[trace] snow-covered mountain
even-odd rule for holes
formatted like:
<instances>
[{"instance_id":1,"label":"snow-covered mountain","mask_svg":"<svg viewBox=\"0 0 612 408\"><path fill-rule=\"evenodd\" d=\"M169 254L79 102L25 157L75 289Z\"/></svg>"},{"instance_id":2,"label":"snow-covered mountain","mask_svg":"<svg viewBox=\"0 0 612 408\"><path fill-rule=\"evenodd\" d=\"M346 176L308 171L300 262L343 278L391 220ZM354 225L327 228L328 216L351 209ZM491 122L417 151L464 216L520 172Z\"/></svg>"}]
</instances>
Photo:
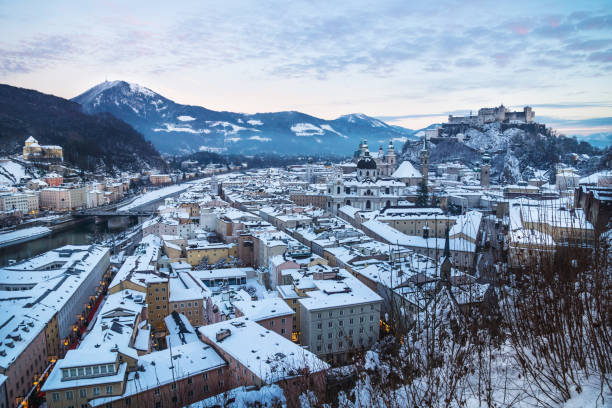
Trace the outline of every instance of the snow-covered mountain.
<instances>
[{"instance_id":1,"label":"snow-covered mountain","mask_svg":"<svg viewBox=\"0 0 612 408\"><path fill-rule=\"evenodd\" d=\"M86 113L107 112L128 123L140 132L163 153L182 154L204 151L250 154L258 153L311 154L321 153L343 155L349 154L355 150L361 138L367 138L371 146L386 145L390 139L399 146L413 137L413 131L399 127L389 125L377 119L361 114L344 115L334 120L326 120L295 111L249 114L215 111L198 106L183 105L166 98L143 86L122 81L100 83L72 100L80 104Z\"/></svg>"}]
</instances>

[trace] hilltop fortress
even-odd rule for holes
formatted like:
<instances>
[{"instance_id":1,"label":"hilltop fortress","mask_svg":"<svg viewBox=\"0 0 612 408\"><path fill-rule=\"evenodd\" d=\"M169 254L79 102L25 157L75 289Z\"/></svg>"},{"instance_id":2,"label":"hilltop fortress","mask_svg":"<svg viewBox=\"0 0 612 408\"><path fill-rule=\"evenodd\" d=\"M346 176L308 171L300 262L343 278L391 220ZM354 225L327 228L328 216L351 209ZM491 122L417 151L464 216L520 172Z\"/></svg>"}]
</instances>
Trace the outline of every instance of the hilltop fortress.
<instances>
[{"instance_id":1,"label":"hilltop fortress","mask_svg":"<svg viewBox=\"0 0 612 408\"><path fill-rule=\"evenodd\" d=\"M430 129L425 130L424 134L425 138L434 142L450 138L456 139L458 141L465 142L470 139L469 133L470 129L474 128L483 131L485 126L498 124L501 131L511 128L518 128L531 133L542 133L546 131L544 124L540 124L535 121L535 113L530 106L525 106L522 111L510 111L503 104L497 107L489 108L486 107L479 109L477 115L457 116L449 115L448 122Z\"/></svg>"},{"instance_id":2,"label":"hilltop fortress","mask_svg":"<svg viewBox=\"0 0 612 408\"><path fill-rule=\"evenodd\" d=\"M502 123L534 123L535 113L530 106L523 107L523 111L509 111L503 104L498 107L490 108L480 108L477 115L461 116L457 116L449 115L448 120L448 124L457 124L480 125L497 122Z\"/></svg>"}]
</instances>

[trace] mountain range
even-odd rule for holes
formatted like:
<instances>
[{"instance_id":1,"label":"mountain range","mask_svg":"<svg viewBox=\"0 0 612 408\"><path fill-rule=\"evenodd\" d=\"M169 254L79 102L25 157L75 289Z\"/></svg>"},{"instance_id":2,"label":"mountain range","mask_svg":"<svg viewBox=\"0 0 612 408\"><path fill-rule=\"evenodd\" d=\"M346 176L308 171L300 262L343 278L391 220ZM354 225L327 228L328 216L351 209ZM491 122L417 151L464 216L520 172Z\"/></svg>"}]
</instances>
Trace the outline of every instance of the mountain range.
<instances>
[{"instance_id":1,"label":"mountain range","mask_svg":"<svg viewBox=\"0 0 612 408\"><path fill-rule=\"evenodd\" d=\"M0 84L0 154L13 154L20 151L26 139L31 135L44 145L50 144L63 146L64 160L86 170L96 170L102 168L109 170L139 170L145 168L153 168L163 169L165 165L158 151L128 124L107 113L88 114L83 112L81 106L75 102L51 95L41 93L37 91Z\"/></svg>"},{"instance_id":2,"label":"mountain range","mask_svg":"<svg viewBox=\"0 0 612 408\"><path fill-rule=\"evenodd\" d=\"M141 133L162 153L181 155L202 151L239 154L323 154L343 156L355 151L361 138L368 138L372 148L382 145L386 146L391 139L399 148L407 140L416 139L413 130L391 125L377 119L361 114L348 114L333 120L326 120L295 111L289 111L249 114L211 110L203 107L179 104L145 87L123 81L107 81L93 87L72 100L80 104L84 112L94 114L106 112L128 123Z\"/></svg>"}]
</instances>

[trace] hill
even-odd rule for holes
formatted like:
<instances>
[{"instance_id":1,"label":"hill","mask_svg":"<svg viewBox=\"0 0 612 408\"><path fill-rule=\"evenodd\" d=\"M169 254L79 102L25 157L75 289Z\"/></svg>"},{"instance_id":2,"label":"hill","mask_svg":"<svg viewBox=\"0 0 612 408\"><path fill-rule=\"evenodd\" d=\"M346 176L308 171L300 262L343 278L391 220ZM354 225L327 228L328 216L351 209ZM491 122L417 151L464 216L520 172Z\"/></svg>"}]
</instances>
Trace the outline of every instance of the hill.
<instances>
[{"instance_id":1,"label":"hill","mask_svg":"<svg viewBox=\"0 0 612 408\"><path fill-rule=\"evenodd\" d=\"M412 137L413 131L388 124L362 114L345 115L333 120L326 120L295 111L248 114L211 110L203 107L179 104L145 87L123 81L100 83L72 100L82 105L84 113L107 112L128 123L150 140L162 153L185 154L203 151L238 154L335 154L339 156L351 154L357 147L361 138L368 138L371 145L386 144L392 139L398 145Z\"/></svg>"},{"instance_id":2,"label":"hill","mask_svg":"<svg viewBox=\"0 0 612 408\"><path fill-rule=\"evenodd\" d=\"M84 113L79 104L65 99L31 90L0 84L0 153L5 155L20 152L25 140L29 135L33 136L42 144L60 145L64 148L64 160L86 170L93 170L102 168L120 170L134 170L150 167L163 167L164 163L156 149L128 124L107 113L93 114Z\"/></svg>"},{"instance_id":3,"label":"hill","mask_svg":"<svg viewBox=\"0 0 612 408\"><path fill-rule=\"evenodd\" d=\"M459 136L464 137L463 143L454 138L439 138L430 143L430 163L434 164L452 160L461 162L469 166L477 166L480 162L483 154L486 153L491 156L492 176L504 183L514 183L528 180L538 170L549 171L556 163L565 163L585 172L593 172L606 167L607 159L606 152L599 149L584 141L580 141L575 138L557 134L551 129L539 124L510 124L492 123L479 126L470 126ZM422 142L418 143L405 143L402 153L402 159L418 162L418 154L422 147ZM416 136L424 133L416 132Z\"/></svg>"}]
</instances>

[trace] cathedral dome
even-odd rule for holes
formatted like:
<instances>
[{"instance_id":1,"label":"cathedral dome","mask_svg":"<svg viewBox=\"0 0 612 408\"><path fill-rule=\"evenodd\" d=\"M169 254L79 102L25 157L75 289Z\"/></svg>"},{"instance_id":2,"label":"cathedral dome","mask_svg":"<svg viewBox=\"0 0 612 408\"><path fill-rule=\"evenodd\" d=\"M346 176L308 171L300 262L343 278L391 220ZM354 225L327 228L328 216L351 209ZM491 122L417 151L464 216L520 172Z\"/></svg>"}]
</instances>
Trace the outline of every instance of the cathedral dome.
<instances>
[{"instance_id":1,"label":"cathedral dome","mask_svg":"<svg viewBox=\"0 0 612 408\"><path fill-rule=\"evenodd\" d=\"M376 169L377 167L375 160L369 155L369 152L365 152L367 153L357 162L357 169L362 169L367 170Z\"/></svg>"}]
</instances>

